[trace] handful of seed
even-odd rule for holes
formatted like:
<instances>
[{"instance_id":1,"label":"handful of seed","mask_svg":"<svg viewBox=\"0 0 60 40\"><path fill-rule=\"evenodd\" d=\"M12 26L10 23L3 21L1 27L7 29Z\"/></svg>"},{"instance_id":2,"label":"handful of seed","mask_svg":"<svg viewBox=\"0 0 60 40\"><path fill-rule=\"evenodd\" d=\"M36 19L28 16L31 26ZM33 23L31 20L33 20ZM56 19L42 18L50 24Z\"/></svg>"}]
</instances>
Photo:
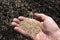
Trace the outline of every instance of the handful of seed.
<instances>
[{"instance_id":1,"label":"handful of seed","mask_svg":"<svg viewBox=\"0 0 60 40\"><path fill-rule=\"evenodd\" d=\"M25 19L24 20L20 22L20 28L24 30L28 35L35 37L38 32L39 34L39 31L41 31L39 24L39 21L38 21L34 19L27 18Z\"/></svg>"}]
</instances>

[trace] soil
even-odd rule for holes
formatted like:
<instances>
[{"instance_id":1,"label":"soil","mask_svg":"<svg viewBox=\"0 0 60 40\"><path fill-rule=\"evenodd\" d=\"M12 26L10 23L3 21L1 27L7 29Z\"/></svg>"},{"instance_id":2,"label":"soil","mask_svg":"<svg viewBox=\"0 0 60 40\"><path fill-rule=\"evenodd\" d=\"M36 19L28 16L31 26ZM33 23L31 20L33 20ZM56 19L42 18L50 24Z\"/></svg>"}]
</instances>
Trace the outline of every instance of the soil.
<instances>
[{"instance_id":1,"label":"soil","mask_svg":"<svg viewBox=\"0 0 60 40\"><path fill-rule=\"evenodd\" d=\"M31 12L34 13L42 13L47 15L53 18L58 25L59 27L60 25L60 0L0 0L0 40L31 40L31 38L29 37L27 37L23 35L18 33L19 32L14 31L12 27L11 28L11 23L14 17L15 18L16 17L17 19L18 16L22 16L29 17L29 16Z\"/></svg>"}]
</instances>

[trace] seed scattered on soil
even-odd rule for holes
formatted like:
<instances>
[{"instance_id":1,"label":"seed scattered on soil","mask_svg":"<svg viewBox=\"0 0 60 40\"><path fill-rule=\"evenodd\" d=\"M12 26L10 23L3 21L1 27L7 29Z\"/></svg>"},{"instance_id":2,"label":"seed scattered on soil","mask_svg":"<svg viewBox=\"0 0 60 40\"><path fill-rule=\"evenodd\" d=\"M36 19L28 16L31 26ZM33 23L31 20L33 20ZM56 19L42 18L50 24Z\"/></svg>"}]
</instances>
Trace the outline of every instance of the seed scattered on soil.
<instances>
[{"instance_id":1,"label":"seed scattered on soil","mask_svg":"<svg viewBox=\"0 0 60 40\"><path fill-rule=\"evenodd\" d=\"M39 21L38 21L34 19L27 18L25 19L24 20L20 22L20 28L22 28L28 35L33 36L35 37L38 32L39 34L39 31L41 31L39 24Z\"/></svg>"}]
</instances>

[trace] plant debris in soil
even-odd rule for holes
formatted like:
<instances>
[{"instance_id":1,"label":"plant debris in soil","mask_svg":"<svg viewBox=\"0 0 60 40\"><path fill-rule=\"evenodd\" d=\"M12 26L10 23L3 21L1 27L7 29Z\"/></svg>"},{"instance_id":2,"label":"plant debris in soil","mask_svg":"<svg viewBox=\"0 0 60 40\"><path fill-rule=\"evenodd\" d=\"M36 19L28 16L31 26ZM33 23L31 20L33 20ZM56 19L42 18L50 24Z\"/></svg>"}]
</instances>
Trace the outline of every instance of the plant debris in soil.
<instances>
[{"instance_id":1,"label":"plant debris in soil","mask_svg":"<svg viewBox=\"0 0 60 40\"><path fill-rule=\"evenodd\" d=\"M60 25L60 0L0 0L0 40L31 40L31 38L30 37L26 37L21 34L20 34L13 30L13 28L11 28L11 23L14 17L15 18L16 17L17 19L18 16L22 16L29 17L29 15L31 12L34 13L43 13L53 18L58 25L59 27Z\"/></svg>"}]
</instances>

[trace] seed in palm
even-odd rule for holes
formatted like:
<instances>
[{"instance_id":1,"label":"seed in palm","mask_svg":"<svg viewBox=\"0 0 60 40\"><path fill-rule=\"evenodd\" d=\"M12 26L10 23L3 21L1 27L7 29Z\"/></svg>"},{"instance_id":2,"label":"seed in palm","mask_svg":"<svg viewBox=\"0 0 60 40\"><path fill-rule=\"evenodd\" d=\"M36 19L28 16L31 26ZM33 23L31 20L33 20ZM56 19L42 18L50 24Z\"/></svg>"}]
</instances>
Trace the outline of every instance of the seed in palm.
<instances>
[{"instance_id":1,"label":"seed in palm","mask_svg":"<svg viewBox=\"0 0 60 40\"><path fill-rule=\"evenodd\" d=\"M33 37L37 36L35 35L37 34L41 31L39 23L40 23L40 22L34 19L27 18L25 19L24 20L20 22L20 28L21 28L29 35Z\"/></svg>"}]
</instances>

